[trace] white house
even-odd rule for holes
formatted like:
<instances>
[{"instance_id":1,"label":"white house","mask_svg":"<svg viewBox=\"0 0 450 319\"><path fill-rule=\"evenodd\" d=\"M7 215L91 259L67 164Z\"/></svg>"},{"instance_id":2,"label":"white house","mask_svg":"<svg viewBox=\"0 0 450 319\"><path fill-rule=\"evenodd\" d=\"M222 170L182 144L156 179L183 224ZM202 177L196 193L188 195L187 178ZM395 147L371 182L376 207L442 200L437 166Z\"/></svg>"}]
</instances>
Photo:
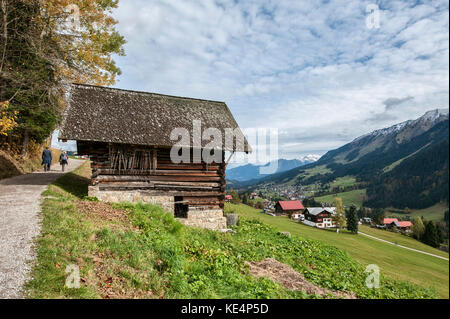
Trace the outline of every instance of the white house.
<instances>
[{"instance_id":1,"label":"white house","mask_svg":"<svg viewBox=\"0 0 450 319\"><path fill-rule=\"evenodd\" d=\"M333 217L336 212L336 207L314 207L312 208L307 208L304 213L305 217L303 223L310 226L320 228L331 228L336 227Z\"/></svg>"}]
</instances>

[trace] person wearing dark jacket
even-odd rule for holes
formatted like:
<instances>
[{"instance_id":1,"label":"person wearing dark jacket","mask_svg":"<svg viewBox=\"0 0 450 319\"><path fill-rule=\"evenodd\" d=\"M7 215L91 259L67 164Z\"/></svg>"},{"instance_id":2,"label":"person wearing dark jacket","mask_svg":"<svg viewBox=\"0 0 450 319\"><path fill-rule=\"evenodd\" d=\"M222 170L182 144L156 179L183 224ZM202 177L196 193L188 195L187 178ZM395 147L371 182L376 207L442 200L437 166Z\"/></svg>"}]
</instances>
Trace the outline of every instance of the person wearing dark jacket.
<instances>
[{"instance_id":1,"label":"person wearing dark jacket","mask_svg":"<svg viewBox=\"0 0 450 319\"><path fill-rule=\"evenodd\" d=\"M69 164L68 163L68 159L67 152L65 151L62 152L64 153L61 153L59 160L60 164L62 167L62 168L63 173L65 169L65 165Z\"/></svg>"},{"instance_id":2,"label":"person wearing dark jacket","mask_svg":"<svg viewBox=\"0 0 450 319\"><path fill-rule=\"evenodd\" d=\"M50 168L52 160L52 154L49 148L50 147L46 147L42 154L42 165L44 165L44 171L50 171Z\"/></svg>"}]
</instances>

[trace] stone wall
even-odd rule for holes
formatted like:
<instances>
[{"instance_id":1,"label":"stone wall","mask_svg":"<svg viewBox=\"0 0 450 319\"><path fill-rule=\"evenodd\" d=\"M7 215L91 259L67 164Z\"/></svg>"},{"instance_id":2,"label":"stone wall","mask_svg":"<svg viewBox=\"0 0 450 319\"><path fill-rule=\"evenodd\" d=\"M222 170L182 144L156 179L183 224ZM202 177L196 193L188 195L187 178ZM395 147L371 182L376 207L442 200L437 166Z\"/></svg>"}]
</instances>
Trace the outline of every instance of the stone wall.
<instances>
[{"instance_id":1,"label":"stone wall","mask_svg":"<svg viewBox=\"0 0 450 319\"><path fill-rule=\"evenodd\" d=\"M176 219L188 226L191 226L205 228L216 230L227 229L226 218L223 214L223 210L219 209L206 209L204 210L196 208L192 209L190 208L187 215L187 218L178 218Z\"/></svg>"},{"instance_id":2,"label":"stone wall","mask_svg":"<svg viewBox=\"0 0 450 319\"><path fill-rule=\"evenodd\" d=\"M173 214L174 212L174 196L161 196L149 195L144 191L100 191L98 186L89 186L88 195L92 197L97 197L100 201L109 202L142 202L157 205L170 212Z\"/></svg>"},{"instance_id":3,"label":"stone wall","mask_svg":"<svg viewBox=\"0 0 450 319\"><path fill-rule=\"evenodd\" d=\"M153 204L160 206L164 209L174 214L174 196L161 196L149 195L144 191L108 191L100 190L98 186L89 186L88 195L97 198L101 201L108 202L141 202ZM226 217L224 217L222 209L211 209L189 208L187 215L187 218L178 218L176 219L185 225L210 229L215 230L227 229Z\"/></svg>"}]
</instances>

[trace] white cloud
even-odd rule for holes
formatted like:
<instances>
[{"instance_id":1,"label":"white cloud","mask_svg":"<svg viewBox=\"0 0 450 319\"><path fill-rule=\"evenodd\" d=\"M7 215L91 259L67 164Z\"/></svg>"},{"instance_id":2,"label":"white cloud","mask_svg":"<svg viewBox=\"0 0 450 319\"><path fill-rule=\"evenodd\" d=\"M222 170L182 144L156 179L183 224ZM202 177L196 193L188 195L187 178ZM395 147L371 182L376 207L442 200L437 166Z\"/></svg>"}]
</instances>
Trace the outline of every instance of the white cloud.
<instances>
[{"instance_id":1,"label":"white cloud","mask_svg":"<svg viewBox=\"0 0 450 319\"><path fill-rule=\"evenodd\" d=\"M327 2L256 0L239 1L227 0L181 0L121 0L115 14L119 21L118 29L127 38L126 57L118 57L117 61L123 72L118 86L124 88L226 101L241 127L277 127L287 133L280 135L280 150L283 157L294 157L298 154L321 153L339 146L368 131L417 117L431 108L447 108L449 103L448 42L448 1L435 1L415 5L408 1L378 1L381 12L380 29L368 29L365 25L365 8L373 1L331 1ZM384 102L390 99L403 99L411 97L395 107L387 110Z\"/></svg>"}]
</instances>

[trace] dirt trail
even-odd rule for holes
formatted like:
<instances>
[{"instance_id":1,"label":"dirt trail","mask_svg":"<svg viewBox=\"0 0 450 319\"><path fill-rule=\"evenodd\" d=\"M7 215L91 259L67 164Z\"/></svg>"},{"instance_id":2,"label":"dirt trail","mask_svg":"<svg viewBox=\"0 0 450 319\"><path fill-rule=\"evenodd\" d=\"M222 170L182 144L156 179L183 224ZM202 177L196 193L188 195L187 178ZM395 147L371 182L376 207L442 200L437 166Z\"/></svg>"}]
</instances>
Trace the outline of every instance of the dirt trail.
<instances>
[{"instance_id":1,"label":"dirt trail","mask_svg":"<svg viewBox=\"0 0 450 319\"><path fill-rule=\"evenodd\" d=\"M45 172L41 171L2 180L0 180L0 299L11 298L22 298L21 289L26 280L31 268L31 262L34 260L35 254L33 247L33 240L40 232L40 219L41 193L46 190L49 184L53 182L58 178L63 175L60 165L52 165L51 172ZM85 161L71 159L65 173L69 172L81 165Z\"/></svg>"},{"instance_id":2,"label":"dirt trail","mask_svg":"<svg viewBox=\"0 0 450 319\"><path fill-rule=\"evenodd\" d=\"M288 290L299 290L310 294L319 295L326 298L334 297L335 298L356 299L355 295L346 292L334 291L320 287L306 280L304 276L291 267L272 258L267 258L258 262L245 262L249 267L250 274L257 278L262 277L266 277L278 283Z\"/></svg>"}]
</instances>

